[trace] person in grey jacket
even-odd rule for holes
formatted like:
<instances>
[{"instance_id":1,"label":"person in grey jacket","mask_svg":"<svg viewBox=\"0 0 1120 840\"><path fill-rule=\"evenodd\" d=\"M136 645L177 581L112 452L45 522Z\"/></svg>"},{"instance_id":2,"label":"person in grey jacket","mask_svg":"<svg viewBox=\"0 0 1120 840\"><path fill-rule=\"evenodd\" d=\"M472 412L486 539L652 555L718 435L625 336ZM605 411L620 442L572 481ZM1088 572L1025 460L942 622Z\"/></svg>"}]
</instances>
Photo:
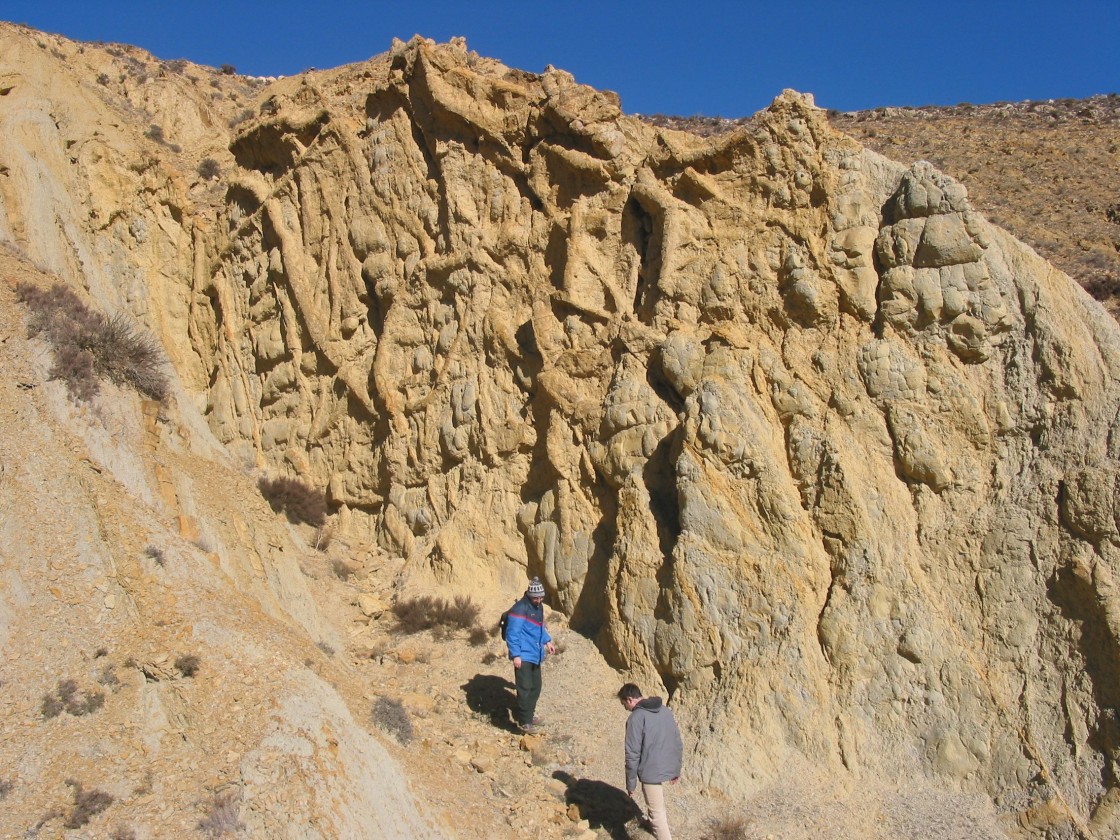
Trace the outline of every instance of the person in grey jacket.
<instances>
[{"instance_id":1,"label":"person in grey jacket","mask_svg":"<svg viewBox=\"0 0 1120 840\"><path fill-rule=\"evenodd\" d=\"M664 782L676 784L681 773L683 746L678 727L672 712L658 697L644 698L637 684L627 683L620 688L617 697L630 714L626 722L625 754L626 790L633 799L640 781L647 808L646 813L658 840L671 840L663 789Z\"/></svg>"}]
</instances>

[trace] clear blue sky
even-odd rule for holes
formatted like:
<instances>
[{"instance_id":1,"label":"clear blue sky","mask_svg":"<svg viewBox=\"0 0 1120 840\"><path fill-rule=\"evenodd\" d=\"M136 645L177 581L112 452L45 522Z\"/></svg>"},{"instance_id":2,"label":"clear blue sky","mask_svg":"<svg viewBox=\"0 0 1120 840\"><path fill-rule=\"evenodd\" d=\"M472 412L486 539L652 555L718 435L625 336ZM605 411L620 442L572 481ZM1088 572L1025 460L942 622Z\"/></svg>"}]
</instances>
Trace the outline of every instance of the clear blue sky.
<instances>
[{"instance_id":1,"label":"clear blue sky","mask_svg":"<svg viewBox=\"0 0 1120 840\"><path fill-rule=\"evenodd\" d=\"M599 2L384 0L275 0L271 2L127 0L0 0L0 18L77 39L121 42L143 47L162 59L184 58L213 66L228 64L253 75L285 75L363 60L387 50L394 35L406 40L415 33L441 41L463 34L470 49L534 73L549 64L572 72L578 81L619 92L626 112L739 116L755 113L786 87L813 93L819 106L849 111L887 105L954 104L1086 96L1120 91L1120 0L894 0L783 0L716 2L710 0Z\"/></svg>"}]
</instances>

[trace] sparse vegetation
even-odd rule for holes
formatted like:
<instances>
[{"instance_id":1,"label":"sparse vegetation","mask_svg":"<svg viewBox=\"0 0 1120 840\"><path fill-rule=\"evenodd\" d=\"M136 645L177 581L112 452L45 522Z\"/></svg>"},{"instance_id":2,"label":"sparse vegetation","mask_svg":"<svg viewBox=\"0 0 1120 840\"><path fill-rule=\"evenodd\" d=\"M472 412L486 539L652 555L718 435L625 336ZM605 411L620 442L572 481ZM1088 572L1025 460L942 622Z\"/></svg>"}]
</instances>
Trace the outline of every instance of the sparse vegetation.
<instances>
[{"instance_id":1,"label":"sparse vegetation","mask_svg":"<svg viewBox=\"0 0 1120 840\"><path fill-rule=\"evenodd\" d=\"M332 570L336 577L344 582L348 580L355 574L356 569L348 563L340 559L335 559L332 563Z\"/></svg>"},{"instance_id":2,"label":"sparse vegetation","mask_svg":"<svg viewBox=\"0 0 1120 840\"><path fill-rule=\"evenodd\" d=\"M326 656L333 657L335 653L335 649L328 643L324 641L318 641L317 646Z\"/></svg>"},{"instance_id":3,"label":"sparse vegetation","mask_svg":"<svg viewBox=\"0 0 1120 840\"><path fill-rule=\"evenodd\" d=\"M701 840L746 840L748 824L746 820L741 817L723 817L713 819L709 822L706 830Z\"/></svg>"},{"instance_id":4,"label":"sparse vegetation","mask_svg":"<svg viewBox=\"0 0 1120 840\"><path fill-rule=\"evenodd\" d=\"M216 159L208 157L202 160L198 166L197 172L200 177L206 180L217 179L221 174L221 167Z\"/></svg>"},{"instance_id":5,"label":"sparse vegetation","mask_svg":"<svg viewBox=\"0 0 1120 840\"><path fill-rule=\"evenodd\" d=\"M73 716L83 716L98 711L105 703L105 694L99 690L80 692L76 681L69 679L59 681L55 692L45 694L42 699L40 709L43 719L50 719L56 717L65 711Z\"/></svg>"},{"instance_id":6,"label":"sparse vegetation","mask_svg":"<svg viewBox=\"0 0 1120 840\"><path fill-rule=\"evenodd\" d=\"M119 825L114 828L110 834L111 840L136 840L136 835L135 831L131 826Z\"/></svg>"},{"instance_id":7,"label":"sparse vegetation","mask_svg":"<svg viewBox=\"0 0 1120 840\"><path fill-rule=\"evenodd\" d=\"M251 109L243 109L239 114L230 120L229 125L231 129L253 118L254 114Z\"/></svg>"},{"instance_id":8,"label":"sparse vegetation","mask_svg":"<svg viewBox=\"0 0 1120 840\"><path fill-rule=\"evenodd\" d=\"M107 86L111 80L107 73L100 73L97 78L97 83L103 86Z\"/></svg>"},{"instance_id":9,"label":"sparse vegetation","mask_svg":"<svg viewBox=\"0 0 1120 840\"><path fill-rule=\"evenodd\" d=\"M195 676L200 668L201 664L201 660L197 655L191 654L185 654L177 657L174 663L174 666L184 678L191 678Z\"/></svg>"},{"instance_id":10,"label":"sparse vegetation","mask_svg":"<svg viewBox=\"0 0 1120 840\"><path fill-rule=\"evenodd\" d=\"M116 673L114 666L110 663L105 665L98 677L98 683L111 690L115 690L120 685L120 681Z\"/></svg>"},{"instance_id":11,"label":"sparse vegetation","mask_svg":"<svg viewBox=\"0 0 1120 840\"><path fill-rule=\"evenodd\" d=\"M234 75L238 72L234 65L226 63L220 66L219 71L222 75Z\"/></svg>"},{"instance_id":12,"label":"sparse vegetation","mask_svg":"<svg viewBox=\"0 0 1120 840\"><path fill-rule=\"evenodd\" d=\"M150 545L146 547L144 554L161 567L165 565L165 554L160 548Z\"/></svg>"},{"instance_id":13,"label":"sparse vegetation","mask_svg":"<svg viewBox=\"0 0 1120 840\"><path fill-rule=\"evenodd\" d=\"M98 394L101 380L107 379L160 402L167 398L169 387L161 352L154 339L138 330L125 316L119 314L110 318L89 308L67 287L57 283L48 288L22 283L17 286L17 295L30 311L28 330L30 336L42 335L51 346L54 358L50 376L64 382L71 397L78 402L88 402Z\"/></svg>"},{"instance_id":14,"label":"sparse vegetation","mask_svg":"<svg viewBox=\"0 0 1120 840\"><path fill-rule=\"evenodd\" d=\"M245 828L244 824L239 820L239 796L237 792L232 790L227 791L214 795L207 807L206 814L198 824L198 828L205 834L212 838L239 832Z\"/></svg>"},{"instance_id":15,"label":"sparse vegetation","mask_svg":"<svg viewBox=\"0 0 1120 840\"><path fill-rule=\"evenodd\" d=\"M372 712L372 720L376 726L391 735L401 744L407 746L414 736L414 732L411 720L403 704L398 700L386 697L380 697L373 703Z\"/></svg>"},{"instance_id":16,"label":"sparse vegetation","mask_svg":"<svg viewBox=\"0 0 1120 840\"><path fill-rule=\"evenodd\" d=\"M66 816L64 824L65 828L74 829L79 828L87 824L93 817L107 809L114 800L111 795L98 789L86 790L78 781L71 779L66 781L73 789L73 804L70 811Z\"/></svg>"},{"instance_id":17,"label":"sparse vegetation","mask_svg":"<svg viewBox=\"0 0 1120 840\"><path fill-rule=\"evenodd\" d=\"M12 782L7 779L0 779L0 801L3 801L8 796L12 789Z\"/></svg>"},{"instance_id":18,"label":"sparse vegetation","mask_svg":"<svg viewBox=\"0 0 1120 840\"><path fill-rule=\"evenodd\" d=\"M316 489L299 479L281 476L275 479L263 477L258 481L258 487L262 495L276 513L283 513L292 524L306 523L316 527L324 526L327 514L327 504L325 496L322 491Z\"/></svg>"},{"instance_id":19,"label":"sparse vegetation","mask_svg":"<svg viewBox=\"0 0 1120 840\"><path fill-rule=\"evenodd\" d=\"M313 547L316 551L324 552L328 549L333 539L333 528L327 524L318 528L314 542Z\"/></svg>"},{"instance_id":20,"label":"sparse vegetation","mask_svg":"<svg viewBox=\"0 0 1120 840\"><path fill-rule=\"evenodd\" d=\"M398 632L412 634L436 628L463 629L470 629L476 624L480 611L479 607L467 596L456 596L453 601L429 596L420 596L415 598L401 600L392 606L392 610L397 620L396 628Z\"/></svg>"},{"instance_id":21,"label":"sparse vegetation","mask_svg":"<svg viewBox=\"0 0 1120 840\"><path fill-rule=\"evenodd\" d=\"M166 142L163 128L156 124L151 124L146 132L146 136L150 139L158 143L162 144Z\"/></svg>"},{"instance_id":22,"label":"sparse vegetation","mask_svg":"<svg viewBox=\"0 0 1120 840\"><path fill-rule=\"evenodd\" d=\"M491 634L483 627L476 625L470 631L468 638L469 643L473 646L478 647L484 645L489 641Z\"/></svg>"}]
</instances>

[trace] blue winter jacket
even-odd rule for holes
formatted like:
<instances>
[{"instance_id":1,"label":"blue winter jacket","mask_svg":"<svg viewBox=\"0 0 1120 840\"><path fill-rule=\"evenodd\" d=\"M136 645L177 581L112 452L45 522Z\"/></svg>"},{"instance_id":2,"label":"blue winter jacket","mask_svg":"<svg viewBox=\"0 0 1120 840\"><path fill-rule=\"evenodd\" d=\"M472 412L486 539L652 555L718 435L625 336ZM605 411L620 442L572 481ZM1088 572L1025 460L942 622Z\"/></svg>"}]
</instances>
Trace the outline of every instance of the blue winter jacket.
<instances>
[{"instance_id":1,"label":"blue winter jacket","mask_svg":"<svg viewBox=\"0 0 1120 840\"><path fill-rule=\"evenodd\" d=\"M543 605L534 605L528 597L523 597L511 607L509 612L506 639L510 658L519 657L525 662L538 664L543 660L545 644L551 641L551 637L545 627Z\"/></svg>"}]
</instances>

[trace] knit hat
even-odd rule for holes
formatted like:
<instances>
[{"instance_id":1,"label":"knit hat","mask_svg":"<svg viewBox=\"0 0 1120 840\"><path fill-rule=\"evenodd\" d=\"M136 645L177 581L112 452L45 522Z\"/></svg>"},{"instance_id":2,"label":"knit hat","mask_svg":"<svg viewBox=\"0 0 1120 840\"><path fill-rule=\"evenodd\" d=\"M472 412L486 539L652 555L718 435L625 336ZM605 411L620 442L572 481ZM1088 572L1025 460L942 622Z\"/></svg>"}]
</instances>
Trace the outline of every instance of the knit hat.
<instances>
[{"instance_id":1,"label":"knit hat","mask_svg":"<svg viewBox=\"0 0 1120 840\"><path fill-rule=\"evenodd\" d=\"M528 586L527 593L528 597L533 598L543 598L545 595L545 589L538 577L533 577Z\"/></svg>"}]
</instances>

